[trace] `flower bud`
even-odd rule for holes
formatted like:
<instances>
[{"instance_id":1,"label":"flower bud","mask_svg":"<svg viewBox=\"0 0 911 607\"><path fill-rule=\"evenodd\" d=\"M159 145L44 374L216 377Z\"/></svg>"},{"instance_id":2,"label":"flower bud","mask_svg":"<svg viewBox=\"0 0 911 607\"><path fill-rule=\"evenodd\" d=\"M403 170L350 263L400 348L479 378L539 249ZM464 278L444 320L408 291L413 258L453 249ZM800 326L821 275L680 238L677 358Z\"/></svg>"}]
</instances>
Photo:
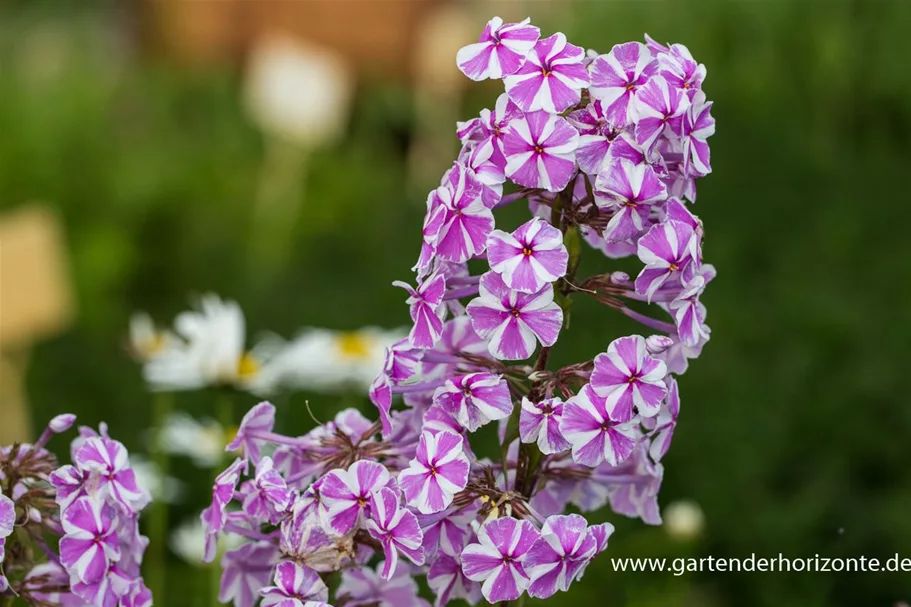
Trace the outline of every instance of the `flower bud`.
<instances>
[{"instance_id":1,"label":"flower bud","mask_svg":"<svg viewBox=\"0 0 911 607\"><path fill-rule=\"evenodd\" d=\"M669 337L661 335L651 335L646 340L646 348L650 354L654 355L663 353L673 345L674 341Z\"/></svg>"},{"instance_id":2,"label":"flower bud","mask_svg":"<svg viewBox=\"0 0 911 607\"><path fill-rule=\"evenodd\" d=\"M76 421L76 415L66 413L68 414L62 414L55 417L49 422L48 426L51 431L55 433L62 433L70 429Z\"/></svg>"},{"instance_id":3,"label":"flower bud","mask_svg":"<svg viewBox=\"0 0 911 607\"><path fill-rule=\"evenodd\" d=\"M612 283L617 284L623 284L629 282L630 278L629 274L621 271L615 271L610 274L610 279Z\"/></svg>"}]
</instances>

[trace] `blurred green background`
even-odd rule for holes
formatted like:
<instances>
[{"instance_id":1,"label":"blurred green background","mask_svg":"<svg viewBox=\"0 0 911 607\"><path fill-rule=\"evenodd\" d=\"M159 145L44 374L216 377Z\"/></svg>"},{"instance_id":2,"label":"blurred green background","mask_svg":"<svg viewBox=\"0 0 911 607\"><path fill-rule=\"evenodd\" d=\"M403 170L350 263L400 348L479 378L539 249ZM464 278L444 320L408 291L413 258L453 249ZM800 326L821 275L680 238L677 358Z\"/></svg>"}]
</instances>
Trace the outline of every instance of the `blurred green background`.
<instances>
[{"instance_id":1,"label":"blurred green background","mask_svg":"<svg viewBox=\"0 0 911 607\"><path fill-rule=\"evenodd\" d=\"M661 41L681 41L709 68L705 89L714 103L717 132L711 140L713 174L700 181L696 211L706 225L705 256L720 272L705 297L713 339L680 382L683 413L666 465L661 504L692 498L705 510L706 529L696 541L675 542L662 530L600 512L617 526L610 556L746 556L911 557L911 408L905 399L911 339L911 245L906 228L911 131L911 2L890 1L638 2L542 2L524 7L543 32L564 31L574 43L606 52L612 44L649 34ZM152 400L123 348L129 314L143 308L164 323L186 306L190 295L211 290L241 303L250 334L269 329L287 336L306 324L347 330L365 325L401 326L408 320L402 292L388 283L408 277L418 249L425 192L409 186L407 150L415 135L415 103L406 81L366 73L359 82L347 133L341 142L315 152L300 191L305 195L290 245L279 258L259 259L251 251L251 214L265 152L263 136L247 117L239 92L242 72L229 63L188 63L144 49L137 41L137 14L129 4L12 2L0 14L0 203L5 211L32 199L52 203L64 219L78 314L71 329L32 350L26 385L35 426L65 409L92 426L104 419L131 450L142 451ZM676 606L884 606L911 600L911 573L691 573L682 575L613 572L603 557L569 593L550 600L550 605ZM566 361L591 356L632 325L593 305L579 305L572 328L556 348ZM279 400L281 429L302 433L311 423L302 406L306 398L325 419L345 399L297 393ZM201 604L199 574L174 557L166 595L155 602L169 607ZM196 515L209 490L208 473L186 467L179 476L190 483L190 498L170 513L176 522ZM459 111L464 119L494 102L496 86L473 85ZM200 416L212 413L210 393L178 395L177 406ZM431 188L448 165L445 160L418 180ZM605 271L612 262L589 254L584 266ZM253 397L237 397L238 412L255 403Z\"/></svg>"}]
</instances>

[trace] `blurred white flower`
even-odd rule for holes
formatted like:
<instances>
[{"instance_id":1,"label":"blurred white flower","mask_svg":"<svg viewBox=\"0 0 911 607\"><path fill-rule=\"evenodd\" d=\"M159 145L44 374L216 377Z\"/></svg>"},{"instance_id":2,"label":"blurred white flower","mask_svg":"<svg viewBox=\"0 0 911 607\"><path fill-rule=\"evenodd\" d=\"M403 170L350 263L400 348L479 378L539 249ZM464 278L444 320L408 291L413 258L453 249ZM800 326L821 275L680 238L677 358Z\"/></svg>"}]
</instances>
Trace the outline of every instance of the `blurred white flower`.
<instances>
[{"instance_id":1,"label":"blurred white flower","mask_svg":"<svg viewBox=\"0 0 911 607\"><path fill-rule=\"evenodd\" d=\"M405 332L400 330L386 330L374 327L367 327L353 332L342 332L316 328L305 329L296 338L279 346L270 359L268 382L292 389L301 389L319 391L340 391L346 389L367 389L383 365L386 348L405 336Z\"/></svg>"},{"instance_id":2,"label":"blurred white flower","mask_svg":"<svg viewBox=\"0 0 911 607\"><path fill-rule=\"evenodd\" d=\"M171 534L169 544L173 552L188 563L195 566L204 567L203 559L205 542L205 532L200 519L194 518L181 523ZM244 542L244 538L235 534L227 533L222 533L218 541L218 558L227 551L238 547Z\"/></svg>"},{"instance_id":3,"label":"blurred white flower","mask_svg":"<svg viewBox=\"0 0 911 607\"><path fill-rule=\"evenodd\" d=\"M152 319L147 313L139 311L131 315L129 326L129 349L132 356L140 362L146 362L161 354L178 341L173 333L167 330L162 330L156 327Z\"/></svg>"},{"instance_id":4,"label":"blurred white flower","mask_svg":"<svg viewBox=\"0 0 911 607\"><path fill-rule=\"evenodd\" d=\"M198 421L184 412L174 412L167 419L159 434L159 448L170 455L180 455L189 457L195 465L201 468L211 468L221 463L228 440L225 429L216 421L209 419Z\"/></svg>"},{"instance_id":5,"label":"blurred white flower","mask_svg":"<svg viewBox=\"0 0 911 607\"><path fill-rule=\"evenodd\" d=\"M151 495L153 500L171 504L180 502L183 494L183 484L176 478L162 475L159 467L156 463L136 455L130 455L130 464L135 474L138 486Z\"/></svg>"},{"instance_id":6,"label":"blurred white flower","mask_svg":"<svg viewBox=\"0 0 911 607\"><path fill-rule=\"evenodd\" d=\"M253 120L266 133L308 149L330 142L342 136L348 118L354 85L354 79L350 67L332 51L287 36L269 35L256 43L250 55L245 84L245 97L247 106Z\"/></svg>"},{"instance_id":7,"label":"blurred white flower","mask_svg":"<svg viewBox=\"0 0 911 607\"><path fill-rule=\"evenodd\" d=\"M175 318L174 331L181 339L147 362L144 369L144 376L151 389L161 391L193 390L209 386L229 386L244 390L256 379L266 361L259 359L254 352L245 350L245 318L237 302L221 300L217 295L209 294L201 299L198 309L181 313Z\"/></svg>"},{"instance_id":8,"label":"blurred white flower","mask_svg":"<svg viewBox=\"0 0 911 607\"><path fill-rule=\"evenodd\" d=\"M701 535L705 524L704 514L699 504L691 500L681 500L669 504L663 511L664 526L669 535L674 539L682 541L692 540Z\"/></svg>"}]
</instances>

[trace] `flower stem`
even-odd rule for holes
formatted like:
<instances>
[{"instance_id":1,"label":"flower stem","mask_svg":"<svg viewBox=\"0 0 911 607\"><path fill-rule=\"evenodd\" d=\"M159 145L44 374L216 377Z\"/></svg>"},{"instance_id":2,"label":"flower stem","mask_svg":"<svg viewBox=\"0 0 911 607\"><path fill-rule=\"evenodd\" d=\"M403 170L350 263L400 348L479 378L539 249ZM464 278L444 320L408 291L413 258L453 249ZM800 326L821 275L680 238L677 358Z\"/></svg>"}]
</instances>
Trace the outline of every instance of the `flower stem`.
<instances>
[{"instance_id":1,"label":"flower stem","mask_svg":"<svg viewBox=\"0 0 911 607\"><path fill-rule=\"evenodd\" d=\"M167 543L169 508L165 500L159 499L152 502L150 515L149 534L153 540L149 546L149 567L148 571L149 587L153 595L161 605L165 603L167 568ZM160 475L161 483L160 491L163 491L169 472L169 458L163 444L163 431L173 406L173 394L165 392L159 392L154 395L152 411L153 443L151 447L151 455Z\"/></svg>"}]
</instances>

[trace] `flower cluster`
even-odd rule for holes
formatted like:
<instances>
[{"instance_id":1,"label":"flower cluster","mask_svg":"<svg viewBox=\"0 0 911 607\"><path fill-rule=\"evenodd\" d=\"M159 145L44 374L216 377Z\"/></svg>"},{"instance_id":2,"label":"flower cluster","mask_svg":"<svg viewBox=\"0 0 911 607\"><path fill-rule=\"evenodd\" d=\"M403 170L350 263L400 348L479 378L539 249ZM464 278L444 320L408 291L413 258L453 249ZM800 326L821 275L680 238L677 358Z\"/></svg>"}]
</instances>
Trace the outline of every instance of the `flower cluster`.
<instances>
[{"instance_id":1,"label":"flower cluster","mask_svg":"<svg viewBox=\"0 0 911 607\"><path fill-rule=\"evenodd\" d=\"M701 86L706 72L682 45L629 42L601 55L570 44L562 33L544 38L528 22L505 24L498 17L489 22L479 41L458 52L458 67L472 80L503 79L506 92L478 118L457 125L463 151L428 198L415 283L395 282L406 291L413 326L408 336L387 348L384 366L369 390L380 420L371 422L353 408L299 437L275 432L275 407L259 403L245 417L229 449L240 456L215 479L211 504L202 514L210 561L221 532L243 536L246 543L224 555L220 600L246 607L256 604L295 607L328 601L327 572L342 571L335 605L424 606L412 577L423 573L439 607L456 598L494 603L564 593L608 543L614 527L565 512L570 504L585 514L609 504L616 513L660 524L657 496L663 474L661 460L670 445L679 412L678 377L710 336L700 295L715 271L702 261L702 225L688 207L695 201L694 180L710 172L707 139L714 127ZM548 368L549 352L569 325L572 300L587 296L642 324L649 334L618 337L592 359L556 369ZM635 279L618 270L583 278L576 276L584 242L610 259L636 255L644 266ZM527 199L532 218L516 227L495 224L494 210ZM475 432L495 422L500 445L499 458L478 457ZM650 304L667 318L655 318L646 311ZM504 195L508 180L519 188Z\"/></svg>"},{"instance_id":2,"label":"flower cluster","mask_svg":"<svg viewBox=\"0 0 911 607\"><path fill-rule=\"evenodd\" d=\"M98 432L83 426L71 446L72 465L60 466L45 446L53 435L67 430L75 423L75 415L64 414L54 418L35 444L15 444L0 450L0 571L0 594L6 591L13 593L32 605L70 605L82 607L150 607L152 598L142 579L140 568L148 539L139 534L138 515L151 498L138 486L124 446L108 436L104 423ZM50 537L60 537L56 552L48 542Z\"/></svg>"}]
</instances>

